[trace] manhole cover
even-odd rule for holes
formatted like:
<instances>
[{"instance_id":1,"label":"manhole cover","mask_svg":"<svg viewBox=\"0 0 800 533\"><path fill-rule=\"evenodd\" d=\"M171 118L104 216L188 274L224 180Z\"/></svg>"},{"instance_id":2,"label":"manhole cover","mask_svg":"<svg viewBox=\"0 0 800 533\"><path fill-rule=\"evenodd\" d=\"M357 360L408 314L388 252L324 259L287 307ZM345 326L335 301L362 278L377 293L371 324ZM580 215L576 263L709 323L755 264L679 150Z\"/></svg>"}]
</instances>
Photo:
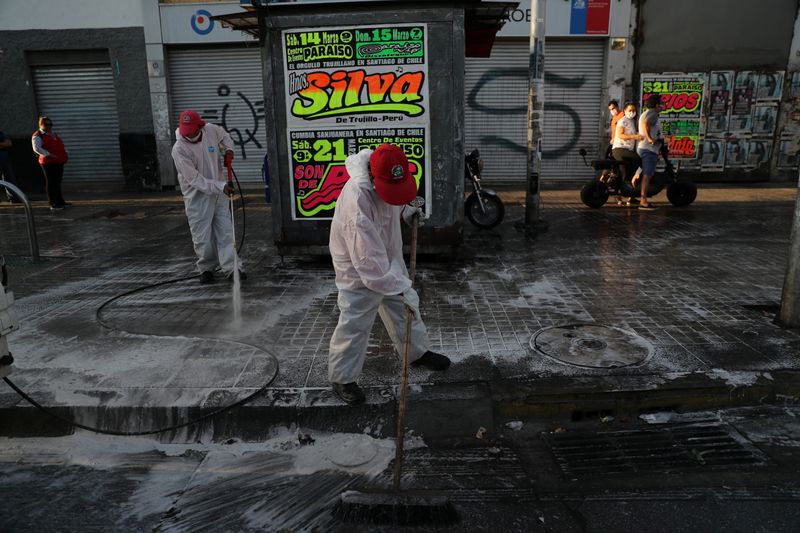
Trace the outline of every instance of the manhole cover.
<instances>
[{"instance_id":1,"label":"manhole cover","mask_svg":"<svg viewBox=\"0 0 800 533\"><path fill-rule=\"evenodd\" d=\"M653 352L653 344L634 333L616 327L593 324L572 324L541 329L533 335L530 342L531 348L564 364L587 368L617 368L630 366L642 363L650 358Z\"/></svg>"},{"instance_id":2,"label":"manhole cover","mask_svg":"<svg viewBox=\"0 0 800 533\"><path fill-rule=\"evenodd\" d=\"M373 460L377 454L378 449L374 442L362 436L351 436L338 443L338 446L328 451L327 456L334 464L345 467L353 467L363 465Z\"/></svg>"}]
</instances>

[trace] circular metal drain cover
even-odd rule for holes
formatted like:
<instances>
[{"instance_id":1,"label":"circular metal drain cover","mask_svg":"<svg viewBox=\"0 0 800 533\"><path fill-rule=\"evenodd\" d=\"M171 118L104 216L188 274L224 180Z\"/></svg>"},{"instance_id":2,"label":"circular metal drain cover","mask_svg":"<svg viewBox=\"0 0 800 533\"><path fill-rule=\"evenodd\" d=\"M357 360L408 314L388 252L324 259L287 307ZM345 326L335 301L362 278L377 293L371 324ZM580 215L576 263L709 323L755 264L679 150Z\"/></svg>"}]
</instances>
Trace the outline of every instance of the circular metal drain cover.
<instances>
[{"instance_id":1,"label":"circular metal drain cover","mask_svg":"<svg viewBox=\"0 0 800 533\"><path fill-rule=\"evenodd\" d=\"M653 352L653 344L632 332L617 327L592 324L571 324L546 328L535 333L532 337L530 343L531 348L564 364L586 368L620 368L640 364L649 359Z\"/></svg>"},{"instance_id":2,"label":"circular metal drain cover","mask_svg":"<svg viewBox=\"0 0 800 533\"><path fill-rule=\"evenodd\" d=\"M373 460L378 452L377 446L373 441L362 435L355 437L348 437L337 447L328 451L327 456L335 465L346 467L351 467L360 466Z\"/></svg>"}]
</instances>

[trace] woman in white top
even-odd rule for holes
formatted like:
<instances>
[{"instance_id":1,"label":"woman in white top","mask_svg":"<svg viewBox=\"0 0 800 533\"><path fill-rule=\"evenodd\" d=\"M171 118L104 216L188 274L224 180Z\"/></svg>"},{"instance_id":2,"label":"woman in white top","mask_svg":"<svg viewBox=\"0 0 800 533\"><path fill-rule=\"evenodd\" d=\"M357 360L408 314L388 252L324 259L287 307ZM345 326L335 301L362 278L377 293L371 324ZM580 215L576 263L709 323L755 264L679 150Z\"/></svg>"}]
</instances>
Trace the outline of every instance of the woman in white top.
<instances>
[{"instance_id":1,"label":"woman in white top","mask_svg":"<svg viewBox=\"0 0 800 533\"><path fill-rule=\"evenodd\" d=\"M637 111L636 106L633 102L626 102L624 109L625 116L617 122L612 149L612 154L615 159L622 162L621 169L623 180L627 180L641 164L641 159L636 152L636 142L643 139L642 135L638 134L638 129L635 119Z\"/></svg>"}]
</instances>

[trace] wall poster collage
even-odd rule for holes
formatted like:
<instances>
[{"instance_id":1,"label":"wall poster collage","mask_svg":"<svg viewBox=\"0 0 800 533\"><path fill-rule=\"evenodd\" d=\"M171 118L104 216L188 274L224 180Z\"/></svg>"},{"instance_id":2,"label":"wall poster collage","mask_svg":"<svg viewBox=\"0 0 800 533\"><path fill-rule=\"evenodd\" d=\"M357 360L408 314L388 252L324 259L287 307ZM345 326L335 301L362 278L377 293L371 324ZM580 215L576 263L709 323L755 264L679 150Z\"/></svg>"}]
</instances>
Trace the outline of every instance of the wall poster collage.
<instances>
[{"instance_id":1,"label":"wall poster collage","mask_svg":"<svg viewBox=\"0 0 800 533\"><path fill-rule=\"evenodd\" d=\"M800 151L800 72L794 72L789 79L787 108L787 121L780 134L776 148L778 150L777 159L777 167L784 169L796 169L800 163L800 157L797 156Z\"/></svg>"},{"instance_id":2,"label":"wall poster collage","mask_svg":"<svg viewBox=\"0 0 800 533\"><path fill-rule=\"evenodd\" d=\"M709 75L709 94L705 133L700 152L700 170L708 172L720 172L726 169L752 170L769 163L771 157L784 81L784 71L764 72L746 71L712 71Z\"/></svg>"},{"instance_id":3,"label":"wall poster collage","mask_svg":"<svg viewBox=\"0 0 800 533\"><path fill-rule=\"evenodd\" d=\"M797 152L800 148L800 73L792 73L789 86L789 120L779 133L777 128L785 78L785 71L768 72L723 70L694 74L642 74L642 103L652 94L661 94L662 104L661 121L663 134L669 143L671 157L681 161L681 168L701 170L705 172L721 172L726 169L753 170L768 164L776 149L778 168L796 168L800 162Z\"/></svg>"},{"instance_id":4,"label":"wall poster collage","mask_svg":"<svg viewBox=\"0 0 800 533\"><path fill-rule=\"evenodd\" d=\"M346 157L365 148L374 148L383 143L396 144L404 149L418 185L419 195L426 198L425 208L430 215L429 151L428 40L426 24L385 25L290 29L282 33L287 115L287 131L293 220L318 220L331 218L340 192L349 177L344 166Z\"/></svg>"}]
</instances>

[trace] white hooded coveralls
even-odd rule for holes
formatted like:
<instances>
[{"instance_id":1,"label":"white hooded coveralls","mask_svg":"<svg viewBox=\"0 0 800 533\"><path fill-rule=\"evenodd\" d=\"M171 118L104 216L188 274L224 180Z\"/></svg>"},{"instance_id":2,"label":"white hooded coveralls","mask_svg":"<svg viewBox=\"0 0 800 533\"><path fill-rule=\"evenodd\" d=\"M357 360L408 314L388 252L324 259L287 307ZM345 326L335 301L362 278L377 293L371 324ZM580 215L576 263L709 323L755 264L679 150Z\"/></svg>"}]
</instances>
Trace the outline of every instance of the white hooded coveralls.
<instances>
[{"instance_id":1,"label":"white hooded coveralls","mask_svg":"<svg viewBox=\"0 0 800 533\"><path fill-rule=\"evenodd\" d=\"M225 274L233 273L235 256L229 201L223 192L226 182L226 178L223 172L223 159L220 149L233 150L234 144L229 134L221 127L207 122L202 129L202 138L199 142L193 143L184 138L176 128L176 142L172 150L172 155L177 171L195 251L198 258L196 265L200 272L213 271L219 266ZM237 261L241 269L241 262Z\"/></svg>"},{"instance_id":2,"label":"white hooded coveralls","mask_svg":"<svg viewBox=\"0 0 800 533\"><path fill-rule=\"evenodd\" d=\"M403 257L400 222L403 206L393 206L383 201L374 190L367 171L372 150L363 150L346 158L345 164L350 178L343 188L337 202L330 230L329 247L335 271L340 313L338 324L331 338L328 365L329 381L336 383L350 383L356 381L363 368L369 336L378 312L396 349L402 357L405 344L405 306L402 292L413 291ZM412 326L409 362L418 359L429 349L429 341L426 328L415 308Z\"/></svg>"}]
</instances>

